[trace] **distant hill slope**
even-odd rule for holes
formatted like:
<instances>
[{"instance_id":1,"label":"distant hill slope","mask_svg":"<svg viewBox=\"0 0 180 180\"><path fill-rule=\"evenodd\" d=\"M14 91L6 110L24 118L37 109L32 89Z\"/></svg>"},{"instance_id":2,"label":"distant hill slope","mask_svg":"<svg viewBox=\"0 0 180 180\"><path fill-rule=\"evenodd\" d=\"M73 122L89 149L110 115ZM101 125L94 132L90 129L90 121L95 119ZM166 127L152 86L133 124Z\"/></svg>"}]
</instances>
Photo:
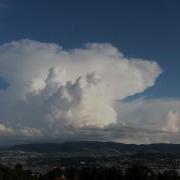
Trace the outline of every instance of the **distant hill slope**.
<instances>
[{"instance_id":1,"label":"distant hill slope","mask_svg":"<svg viewBox=\"0 0 180 180\"><path fill-rule=\"evenodd\" d=\"M13 146L8 150L19 150L33 152L60 152L73 153L75 152L104 153L110 152L115 153L180 153L180 144L154 144L144 145L126 144L110 142L87 141L81 141L79 142L75 142L55 143L48 143L28 144L22 144Z\"/></svg>"}]
</instances>

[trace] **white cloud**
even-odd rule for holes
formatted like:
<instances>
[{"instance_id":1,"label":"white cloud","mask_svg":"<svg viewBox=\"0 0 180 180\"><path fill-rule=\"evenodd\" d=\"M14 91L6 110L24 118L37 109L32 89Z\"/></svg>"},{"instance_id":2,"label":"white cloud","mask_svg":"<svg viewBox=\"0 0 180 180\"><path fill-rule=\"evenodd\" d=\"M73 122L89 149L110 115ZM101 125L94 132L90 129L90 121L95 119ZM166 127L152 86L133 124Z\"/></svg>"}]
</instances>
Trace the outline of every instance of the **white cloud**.
<instances>
[{"instance_id":1,"label":"white cloud","mask_svg":"<svg viewBox=\"0 0 180 180\"><path fill-rule=\"evenodd\" d=\"M135 132L128 130L119 136L118 135L116 140L128 142L151 143L163 142L167 142L180 143L179 138L180 138L179 134L180 130L180 100L176 99L165 99L156 99L152 100L148 99L140 99L127 102L117 101L115 107L117 114L118 118L124 125L124 127L128 127L128 129L135 128Z\"/></svg>"},{"instance_id":2,"label":"white cloud","mask_svg":"<svg viewBox=\"0 0 180 180\"><path fill-rule=\"evenodd\" d=\"M0 123L0 136L8 136L13 134L14 133L13 129L6 127L4 124Z\"/></svg>"},{"instance_id":3,"label":"white cloud","mask_svg":"<svg viewBox=\"0 0 180 180\"><path fill-rule=\"evenodd\" d=\"M171 99L165 99L161 98L163 99L153 99L155 100L141 99L135 100L128 102L117 102L116 105L116 111L120 120L125 123L129 126L133 126L152 129L155 130L162 130L168 123L172 124L170 123L179 125L178 121L179 117L180 109L180 102L179 100Z\"/></svg>"},{"instance_id":4,"label":"white cloud","mask_svg":"<svg viewBox=\"0 0 180 180\"><path fill-rule=\"evenodd\" d=\"M116 48L110 44L88 44L84 47L66 51L58 45L53 43L44 43L25 39L27 40L14 41L0 46L0 75L6 79L10 85L7 90L0 90L0 101L4 104L2 109L0 110L0 114L4 121L0 122L17 131L19 130L25 135L31 135L37 134L47 136L59 136L62 134L66 135L75 133L82 128L91 127L100 129L105 128L112 124L118 124L117 113L113 106L115 100L119 99L121 100L131 95L142 92L149 87L153 86L157 78L162 71L156 62L140 59L128 59Z\"/></svg>"},{"instance_id":5,"label":"white cloud","mask_svg":"<svg viewBox=\"0 0 180 180\"><path fill-rule=\"evenodd\" d=\"M40 130L35 128L23 128L25 129L21 129L20 132L21 134L28 137L32 137L36 138L40 136L42 136L42 134Z\"/></svg>"},{"instance_id":6,"label":"white cloud","mask_svg":"<svg viewBox=\"0 0 180 180\"><path fill-rule=\"evenodd\" d=\"M165 125L162 129L162 130L170 132L177 132L179 131L180 121L180 117L178 112L174 112L170 111L167 116L167 121Z\"/></svg>"}]
</instances>

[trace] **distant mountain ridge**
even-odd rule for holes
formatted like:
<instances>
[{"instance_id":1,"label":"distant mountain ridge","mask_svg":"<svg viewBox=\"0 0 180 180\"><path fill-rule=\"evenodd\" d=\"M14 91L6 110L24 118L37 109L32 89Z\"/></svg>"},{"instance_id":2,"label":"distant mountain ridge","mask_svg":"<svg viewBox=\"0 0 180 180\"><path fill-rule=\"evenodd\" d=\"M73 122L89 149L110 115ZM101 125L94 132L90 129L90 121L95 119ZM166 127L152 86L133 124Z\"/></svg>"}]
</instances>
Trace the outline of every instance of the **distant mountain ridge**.
<instances>
[{"instance_id":1,"label":"distant mountain ridge","mask_svg":"<svg viewBox=\"0 0 180 180\"><path fill-rule=\"evenodd\" d=\"M17 150L31 152L64 152L68 153L87 152L92 153L90 152L101 153L105 152L114 153L180 153L180 144L150 144L146 145L146 144L141 145L131 144L126 144L111 142L88 141L80 141L78 142L74 142L54 143L46 143L26 144L22 144L13 146L8 149L11 150Z\"/></svg>"}]
</instances>

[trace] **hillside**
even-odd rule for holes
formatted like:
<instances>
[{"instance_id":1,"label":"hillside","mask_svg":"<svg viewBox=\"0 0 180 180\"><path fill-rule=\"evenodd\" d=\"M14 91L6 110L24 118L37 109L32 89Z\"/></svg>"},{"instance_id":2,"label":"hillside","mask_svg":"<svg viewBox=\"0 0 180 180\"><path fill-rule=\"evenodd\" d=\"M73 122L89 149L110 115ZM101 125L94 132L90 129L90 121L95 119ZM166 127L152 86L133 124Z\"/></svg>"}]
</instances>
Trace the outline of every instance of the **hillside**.
<instances>
[{"instance_id":1,"label":"hillside","mask_svg":"<svg viewBox=\"0 0 180 180\"><path fill-rule=\"evenodd\" d=\"M28 144L22 144L13 146L8 149L11 150L17 150L33 152L64 152L68 153L83 152L89 152L104 153L102 152L108 153L106 152L113 153L180 153L180 144L152 144L146 145L126 144L110 142L87 141L81 141L79 142L74 142L54 143L48 143Z\"/></svg>"}]
</instances>

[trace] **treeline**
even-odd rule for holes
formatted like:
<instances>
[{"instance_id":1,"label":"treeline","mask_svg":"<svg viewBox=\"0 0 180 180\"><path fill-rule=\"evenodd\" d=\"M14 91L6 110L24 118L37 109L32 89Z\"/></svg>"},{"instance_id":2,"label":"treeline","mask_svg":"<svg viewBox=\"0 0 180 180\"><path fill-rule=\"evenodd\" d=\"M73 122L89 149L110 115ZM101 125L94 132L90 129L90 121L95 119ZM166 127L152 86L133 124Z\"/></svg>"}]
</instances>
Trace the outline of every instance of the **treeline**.
<instances>
[{"instance_id":1,"label":"treeline","mask_svg":"<svg viewBox=\"0 0 180 180\"><path fill-rule=\"evenodd\" d=\"M0 180L37 180L37 178L33 177L33 175L31 171L27 170L23 170L21 165L16 165L15 168L11 169L2 165L0 167Z\"/></svg>"},{"instance_id":2,"label":"treeline","mask_svg":"<svg viewBox=\"0 0 180 180\"><path fill-rule=\"evenodd\" d=\"M133 166L129 168L123 173L122 171L115 168L84 168L80 170L74 169L58 169L58 168L50 170L47 174L43 175L41 175L38 173L32 173L31 171L22 169L21 165L16 165L15 168L11 169L7 167L1 166L0 167L0 180L180 180L180 177L176 170L172 170L164 171L163 173L157 172L154 171L147 167L143 166Z\"/></svg>"}]
</instances>

